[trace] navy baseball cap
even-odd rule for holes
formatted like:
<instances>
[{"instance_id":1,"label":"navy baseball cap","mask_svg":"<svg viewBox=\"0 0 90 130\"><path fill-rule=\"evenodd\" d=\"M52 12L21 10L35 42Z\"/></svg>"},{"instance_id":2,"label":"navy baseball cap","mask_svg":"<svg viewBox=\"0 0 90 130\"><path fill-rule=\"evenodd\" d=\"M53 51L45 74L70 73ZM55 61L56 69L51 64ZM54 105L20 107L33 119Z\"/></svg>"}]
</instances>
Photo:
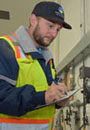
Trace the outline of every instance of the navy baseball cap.
<instances>
[{"instance_id":1,"label":"navy baseball cap","mask_svg":"<svg viewBox=\"0 0 90 130\"><path fill-rule=\"evenodd\" d=\"M37 4L36 5L33 10L32 13L32 14L36 14L34 15L39 16L51 21L56 22L62 24L64 28L68 29L72 29L71 25L69 25L69 24L65 22L64 17L64 11L62 7L62 6L57 3L53 2L46 1L42 2L41 2Z\"/></svg>"}]
</instances>

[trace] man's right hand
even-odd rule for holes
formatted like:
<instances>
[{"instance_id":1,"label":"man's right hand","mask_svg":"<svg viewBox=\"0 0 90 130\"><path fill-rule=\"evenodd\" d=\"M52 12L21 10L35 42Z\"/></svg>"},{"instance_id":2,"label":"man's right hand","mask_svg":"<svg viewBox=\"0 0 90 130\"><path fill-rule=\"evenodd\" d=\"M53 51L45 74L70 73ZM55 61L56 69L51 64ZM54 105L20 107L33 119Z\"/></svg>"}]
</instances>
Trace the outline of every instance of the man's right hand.
<instances>
[{"instance_id":1,"label":"man's right hand","mask_svg":"<svg viewBox=\"0 0 90 130\"><path fill-rule=\"evenodd\" d=\"M50 87L45 93L45 100L46 104L52 103L52 102L57 100L61 98L63 94L67 91L66 88L65 84L64 83L60 83L57 85L53 83Z\"/></svg>"}]
</instances>

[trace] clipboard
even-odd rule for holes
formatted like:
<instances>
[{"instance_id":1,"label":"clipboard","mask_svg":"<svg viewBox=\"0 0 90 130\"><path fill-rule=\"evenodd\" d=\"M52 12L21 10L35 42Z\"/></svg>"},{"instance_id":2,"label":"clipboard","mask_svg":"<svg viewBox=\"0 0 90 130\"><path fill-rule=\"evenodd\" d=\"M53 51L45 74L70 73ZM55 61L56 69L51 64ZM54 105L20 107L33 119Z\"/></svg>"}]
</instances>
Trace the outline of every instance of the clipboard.
<instances>
[{"instance_id":1,"label":"clipboard","mask_svg":"<svg viewBox=\"0 0 90 130\"><path fill-rule=\"evenodd\" d=\"M58 103L59 103L68 99L71 97L81 89L80 87L79 89L67 92L67 95L64 95L59 99L51 103L42 105L36 107L31 111L35 110L48 106Z\"/></svg>"}]
</instances>

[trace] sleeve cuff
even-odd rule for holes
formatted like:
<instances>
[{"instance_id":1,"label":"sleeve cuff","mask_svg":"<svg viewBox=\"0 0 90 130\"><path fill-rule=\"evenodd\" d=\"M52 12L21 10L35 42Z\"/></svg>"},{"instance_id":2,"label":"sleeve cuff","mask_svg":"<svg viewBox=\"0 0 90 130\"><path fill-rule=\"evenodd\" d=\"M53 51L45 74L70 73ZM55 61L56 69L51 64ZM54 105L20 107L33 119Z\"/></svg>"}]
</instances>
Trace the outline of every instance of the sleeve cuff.
<instances>
[{"instance_id":1,"label":"sleeve cuff","mask_svg":"<svg viewBox=\"0 0 90 130\"><path fill-rule=\"evenodd\" d=\"M36 105L41 105L45 104L45 91L41 92L37 92L34 94L33 95L33 100L32 98L33 101L32 102Z\"/></svg>"},{"instance_id":2,"label":"sleeve cuff","mask_svg":"<svg viewBox=\"0 0 90 130\"><path fill-rule=\"evenodd\" d=\"M55 104L55 108L58 109L62 107L63 106L57 106L59 105Z\"/></svg>"}]
</instances>

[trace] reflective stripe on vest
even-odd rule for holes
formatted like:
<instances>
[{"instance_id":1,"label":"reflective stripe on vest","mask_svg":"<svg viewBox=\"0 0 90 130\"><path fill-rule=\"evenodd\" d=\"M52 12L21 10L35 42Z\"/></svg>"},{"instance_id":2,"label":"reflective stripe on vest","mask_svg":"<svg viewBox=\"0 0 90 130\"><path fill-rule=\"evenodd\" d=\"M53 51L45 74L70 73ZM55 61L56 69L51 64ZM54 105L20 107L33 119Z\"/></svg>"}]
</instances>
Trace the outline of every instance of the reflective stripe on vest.
<instances>
[{"instance_id":1,"label":"reflective stripe on vest","mask_svg":"<svg viewBox=\"0 0 90 130\"><path fill-rule=\"evenodd\" d=\"M6 123L10 123L23 124L46 124L50 123L50 120L48 119L22 119L8 118L0 118L0 122ZM52 122L54 119L55 118L52 118Z\"/></svg>"},{"instance_id":2,"label":"reflective stripe on vest","mask_svg":"<svg viewBox=\"0 0 90 130\"><path fill-rule=\"evenodd\" d=\"M15 48L16 56L17 59L22 58L28 58L30 57L26 54L25 56L20 46L16 45L13 47ZM11 34L13 35L5 35L4 38L8 39L12 42L17 42L16 38L17 40L17 37L15 33Z\"/></svg>"},{"instance_id":3,"label":"reflective stripe on vest","mask_svg":"<svg viewBox=\"0 0 90 130\"><path fill-rule=\"evenodd\" d=\"M24 54L20 46L15 45L14 48L15 46L16 53L16 57L17 59L24 58L28 58L29 60L29 56L26 54Z\"/></svg>"},{"instance_id":4,"label":"reflective stripe on vest","mask_svg":"<svg viewBox=\"0 0 90 130\"><path fill-rule=\"evenodd\" d=\"M7 38L12 42L16 42L16 39L17 37L15 33L11 34L13 35L6 35L3 37Z\"/></svg>"},{"instance_id":5,"label":"reflective stripe on vest","mask_svg":"<svg viewBox=\"0 0 90 130\"><path fill-rule=\"evenodd\" d=\"M2 124L1 122L0 125L0 130L49 130L49 124L20 124L22 125L18 124L16 124L6 123L8 124L4 123ZM52 128L51 130L53 130Z\"/></svg>"},{"instance_id":6,"label":"reflective stripe on vest","mask_svg":"<svg viewBox=\"0 0 90 130\"><path fill-rule=\"evenodd\" d=\"M15 130L19 130L17 129L22 130L22 129L25 130L31 130L29 129L34 130L49 130L49 129L50 120L48 119L41 120L39 119L19 119L7 118L9 119L5 118L0 118L0 130L13 130L11 129ZM54 119L54 117L52 120L53 123ZM2 124L3 123L5 124ZM51 130L51 127L50 129Z\"/></svg>"}]
</instances>

